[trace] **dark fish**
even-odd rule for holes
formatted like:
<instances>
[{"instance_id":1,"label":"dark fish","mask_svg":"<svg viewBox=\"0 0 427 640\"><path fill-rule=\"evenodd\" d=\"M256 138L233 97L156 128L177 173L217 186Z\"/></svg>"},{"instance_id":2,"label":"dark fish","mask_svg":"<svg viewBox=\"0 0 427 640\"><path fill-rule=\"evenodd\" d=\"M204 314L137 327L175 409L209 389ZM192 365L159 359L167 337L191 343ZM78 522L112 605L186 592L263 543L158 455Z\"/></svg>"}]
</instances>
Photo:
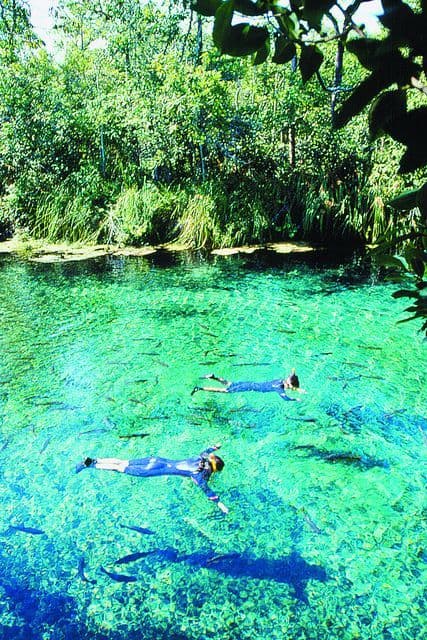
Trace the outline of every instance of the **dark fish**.
<instances>
[{"instance_id":1,"label":"dark fish","mask_svg":"<svg viewBox=\"0 0 427 640\"><path fill-rule=\"evenodd\" d=\"M9 444L9 440L6 440L2 445L0 448L0 452L4 450L8 445Z\"/></svg>"},{"instance_id":2,"label":"dark fish","mask_svg":"<svg viewBox=\"0 0 427 640\"><path fill-rule=\"evenodd\" d=\"M39 454L43 453L46 449L50 442L50 438L47 438L43 444L39 452Z\"/></svg>"},{"instance_id":3,"label":"dark fish","mask_svg":"<svg viewBox=\"0 0 427 640\"><path fill-rule=\"evenodd\" d=\"M235 363L231 365L235 367L246 366L271 366L271 362L259 362L255 363Z\"/></svg>"},{"instance_id":4,"label":"dark fish","mask_svg":"<svg viewBox=\"0 0 427 640\"><path fill-rule=\"evenodd\" d=\"M313 532L314 532L321 535L322 531L310 517L307 513L304 507L303 509L302 507L301 512L305 521L309 526Z\"/></svg>"},{"instance_id":5,"label":"dark fish","mask_svg":"<svg viewBox=\"0 0 427 640\"><path fill-rule=\"evenodd\" d=\"M151 535L155 535L155 532L148 528L141 527L137 526L132 526L120 524L120 527L135 531L142 534Z\"/></svg>"},{"instance_id":6,"label":"dark fish","mask_svg":"<svg viewBox=\"0 0 427 640\"><path fill-rule=\"evenodd\" d=\"M144 404L145 402L141 400L134 398L129 398L129 401L139 404Z\"/></svg>"},{"instance_id":7,"label":"dark fish","mask_svg":"<svg viewBox=\"0 0 427 640\"><path fill-rule=\"evenodd\" d=\"M137 379L132 382L136 383L144 383L148 382L148 379Z\"/></svg>"},{"instance_id":8,"label":"dark fish","mask_svg":"<svg viewBox=\"0 0 427 640\"><path fill-rule=\"evenodd\" d=\"M129 434L119 435L119 438L132 438L136 437L143 438L148 436L151 434L145 433L135 433L133 434Z\"/></svg>"},{"instance_id":9,"label":"dark fish","mask_svg":"<svg viewBox=\"0 0 427 640\"><path fill-rule=\"evenodd\" d=\"M43 535L46 533L42 530L37 528L29 527L21 525L10 525L9 530L16 531L24 532L25 533L35 535Z\"/></svg>"},{"instance_id":10,"label":"dark fish","mask_svg":"<svg viewBox=\"0 0 427 640\"><path fill-rule=\"evenodd\" d=\"M112 579L118 582L128 583L130 582L134 582L138 579L134 576L125 575L107 571L104 567L100 566L100 570Z\"/></svg>"},{"instance_id":11,"label":"dark fish","mask_svg":"<svg viewBox=\"0 0 427 640\"><path fill-rule=\"evenodd\" d=\"M336 462L349 463L364 469L369 469L375 467L389 468L387 461L374 459L368 456L361 455L350 452L332 452L318 448L313 445L298 445L293 447L293 449L311 451L314 456L327 462L335 463Z\"/></svg>"},{"instance_id":12,"label":"dark fish","mask_svg":"<svg viewBox=\"0 0 427 640\"><path fill-rule=\"evenodd\" d=\"M96 583L96 580L90 579L88 579L84 573L85 561L84 557L83 556L79 558L78 569L78 575L82 581L94 584Z\"/></svg>"},{"instance_id":13,"label":"dark fish","mask_svg":"<svg viewBox=\"0 0 427 640\"><path fill-rule=\"evenodd\" d=\"M230 560L238 558L240 554L235 552L234 553L230 553L221 555L214 556L206 560L205 564L208 565L208 566L217 562L221 562L226 560Z\"/></svg>"},{"instance_id":14,"label":"dark fish","mask_svg":"<svg viewBox=\"0 0 427 640\"><path fill-rule=\"evenodd\" d=\"M66 403L58 401L43 401L39 402L34 402L35 406L46 406L54 408L60 410L73 410L71 411L82 409L82 406L72 405L70 405Z\"/></svg>"},{"instance_id":15,"label":"dark fish","mask_svg":"<svg viewBox=\"0 0 427 640\"><path fill-rule=\"evenodd\" d=\"M78 433L79 436L84 435L93 434L97 434L104 433L108 431L106 428L101 428L103 427L99 428L95 428L87 431L81 432Z\"/></svg>"},{"instance_id":16,"label":"dark fish","mask_svg":"<svg viewBox=\"0 0 427 640\"><path fill-rule=\"evenodd\" d=\"M139 352L139 355L154 356L158 356L161 354L158 352Z\"/></svg>"},{"instance_id":17,"label":"dark fish","mask_svg":"<svg viewBox=\"0 0 427 640\"><path fill-rule=\"evenodd\" d=\"M125 556L121 558L116 561L115 562L116 565L129 563L145 557L153 553L153 551L146 551L144 552L136 552Z\"/></svg>"}]
</instances>

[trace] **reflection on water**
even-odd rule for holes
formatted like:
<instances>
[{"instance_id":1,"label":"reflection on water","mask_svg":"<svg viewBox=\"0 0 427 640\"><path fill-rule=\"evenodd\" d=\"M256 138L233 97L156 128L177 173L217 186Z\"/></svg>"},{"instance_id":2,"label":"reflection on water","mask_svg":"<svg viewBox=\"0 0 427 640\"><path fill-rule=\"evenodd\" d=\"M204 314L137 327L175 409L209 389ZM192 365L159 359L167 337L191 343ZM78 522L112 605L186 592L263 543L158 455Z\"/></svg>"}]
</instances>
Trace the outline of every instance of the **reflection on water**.
<instances>
[{"instance_id":1,"label":"reflection on water","mask_svg":"<svg viewBox=\"0 0 427 640\"><path fill-rule=\"evenodd\" d=\"M421 639L425 622L425 497L427 428L424 342L414 323L397 324L405 304L390 298L394 286L384 283L362 255L349 262L320 253L279 256L268 251L244 256L207 258L203 255L160 253L141 259L108 258L43 266L0 255L0 543L0 638L58 640L80 638L138 640L271 639ZM219 441L226 468L211 483L231 512L224 517L187 478L136 478L90 469L76 476L75 465L87 456L134 458L156 455L178 459L190 457ZM270 380L288 372L294 366L307 393L287 404L276 394L189 394L203 375L213 372L230 380Z\"/></svg>"}]
</instances>

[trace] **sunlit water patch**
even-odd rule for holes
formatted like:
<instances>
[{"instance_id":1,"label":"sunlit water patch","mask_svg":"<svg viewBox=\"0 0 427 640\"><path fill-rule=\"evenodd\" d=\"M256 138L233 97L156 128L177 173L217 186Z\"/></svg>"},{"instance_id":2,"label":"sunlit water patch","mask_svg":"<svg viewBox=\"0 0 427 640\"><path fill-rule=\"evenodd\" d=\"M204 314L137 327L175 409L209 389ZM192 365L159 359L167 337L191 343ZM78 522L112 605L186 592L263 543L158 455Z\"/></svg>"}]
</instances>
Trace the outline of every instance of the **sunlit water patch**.
<instances>
[{"instance_id":1,"label":"sunlit water patch","mask_svg":"<svg viewBox=\"0 0 427 640\"><path fill-rule=\"evenodd\" d=\"M297 257L257 256L207 259L168 255L139 259L108 259L61 265L30 264L8 257L0 257L0 425L1 500L0 638L57 640L74 638L200 640L207 638L254 639L420 639L425 631L426 538L425 533L426 429L425 342L414 323L397 324L405 304L390 297L395 286L382 282L360 258L349 264ZM169 477L143 479L90 469L76 475L74 466L85 457L141 458L152 454L177 459L191 457L218 441L226 467L211 483L230 510L225 516L187 479ZM277 394L189 394L204 374L213 372L230 380L269 380L288 373L295 366L306 392L298 402L284 402ZM130 578L121 583L100 569ZM130 554L139 554L121 565L116 561ZM145 534L127 527L149 529Z\"/></svg>"}]
</instances>

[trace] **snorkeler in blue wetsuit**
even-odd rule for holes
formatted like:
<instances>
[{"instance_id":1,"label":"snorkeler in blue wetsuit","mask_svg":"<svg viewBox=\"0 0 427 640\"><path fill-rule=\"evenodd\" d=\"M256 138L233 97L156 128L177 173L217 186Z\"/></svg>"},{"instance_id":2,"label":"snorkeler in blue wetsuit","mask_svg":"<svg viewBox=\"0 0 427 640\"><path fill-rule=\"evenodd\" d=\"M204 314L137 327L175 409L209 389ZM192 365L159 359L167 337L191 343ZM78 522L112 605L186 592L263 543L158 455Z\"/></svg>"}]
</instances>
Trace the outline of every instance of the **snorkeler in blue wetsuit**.
<instances>
[{"instance_id":1,"label":"snorkeler in blue wetsuit","mask_svg":"<svg viewBox=\"0 0 427 640\"><path fill-rule=\"evenodd\" d=\"M223 387L201 387L197 386L193 388L191 395L194 395L196 392L201 391L227 393L231 393L252 391L264 393L269 392L277 392L285 401L292 401L297 399L288 396L285 390L293 390L305 393L304 389L300 389L300 385L298 377L293 369L290 375L285 379L280 379L263 382L230 382L213 374L203 376L204 379L212 379L217 381L224 385Z\"/></svg>"},{"instance_id":2,"label":"snorkeler in blue wetsuit","mask_svg":"<svg viewBox=\"0 0 427 640\"><path fill-rule=\"evenodd\" d=\"M191 478L210 500L214 502L223 513L228 513L227 507L221 502L216 494L208 485L208 481L213 473L221 471L224 466L223 460L212 452L219 449L221 445L215 445L202 452L199 456L182 460L173 460L154 456L140 459L126 460L115 458L101 458L95 459L87 458L76 466L76 474L85 468L91 467L104 470L109 470L140 477L148 477L170 475L176 475Z\"/></svg>"}]
</instances>

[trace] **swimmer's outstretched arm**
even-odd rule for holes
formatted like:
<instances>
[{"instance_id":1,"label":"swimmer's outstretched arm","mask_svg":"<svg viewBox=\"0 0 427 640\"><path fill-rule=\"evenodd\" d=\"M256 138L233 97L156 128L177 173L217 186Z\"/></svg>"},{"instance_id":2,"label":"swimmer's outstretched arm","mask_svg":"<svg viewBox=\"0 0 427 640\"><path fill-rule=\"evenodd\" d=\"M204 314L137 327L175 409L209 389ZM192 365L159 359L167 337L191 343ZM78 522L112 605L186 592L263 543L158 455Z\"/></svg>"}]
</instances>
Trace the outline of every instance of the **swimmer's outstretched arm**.
<instances>
[{"instance_id":1,"label":"swimmer's outstretched arm","mask_svg":"<svg viewBox=\"0 0 427 640\"><path fill-rule=\"evenodd\" d=\"M217 443L206 449L200 454L200 458L201 456L202 458L211 453L220 449L222 445L219 443Z\"/></svg>"},{"instance_id":2,"label":"swimmer's outstretched arm","mask_svg":"<svg viewBox=\"0 0 427 640\"><path fill-rule=\"evenodd\" d=\"M282 399L286 401L299 401L298 399L289 397L285 392L280 392L279 394Z\"/></svg>"},{"instance_id":3,"label":"swimmer's outstretched arm","mask_svg":"<svg viewBox=\"0 0 427 640\"><path fill-rule=\"evenodd\" d=\"M229 512L228 508L220 501L218 495L210 488L205 480L201 478L196 478L192 478L195 483L205 494L210 501L214 502L221 511L225 514Z\"/></svg>"}]
</instances>

